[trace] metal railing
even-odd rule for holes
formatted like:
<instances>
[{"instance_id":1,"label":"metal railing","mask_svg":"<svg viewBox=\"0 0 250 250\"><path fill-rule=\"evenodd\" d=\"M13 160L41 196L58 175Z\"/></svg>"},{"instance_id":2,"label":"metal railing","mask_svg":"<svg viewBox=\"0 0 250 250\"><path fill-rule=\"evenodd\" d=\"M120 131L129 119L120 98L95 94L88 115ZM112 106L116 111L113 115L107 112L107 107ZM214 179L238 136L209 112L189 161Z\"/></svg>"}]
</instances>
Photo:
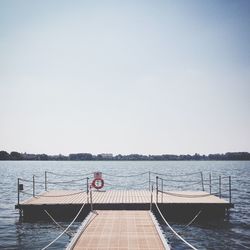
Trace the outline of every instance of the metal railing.
<instances>
[{"instance_id":1,"label":"metal railing","mask_svg":"<svg viewBox=\"0 0 250 250\"><path fill-rule=\"evenodd\" d=\"M197 198L204 197L212 195L218 196L220 198L228 198L230 205L232 202L232 187L231 176L223 176L223 178L220 174L219 177L215 179L211 179L211 173L209 173L209 177L208 179L204 179L203 173L201 171L200 176L201 177L200 181L196 182L192 180L185 180L167 179L160 177L157 175L155 180L156 188L156 201L158 204L159 200L159 193L161 193L161 202L163 202L163 194L165 194L179 197L190 198ZM192 194L178 193L178 191L174 192L169 191L169 189L164 189L164 187L169 187L169 183L173 183L174 182L183 183L184 187L188 187L192 186L197 188L198 186L196 185L201 185L201 191L205 192L207 193L201 194ZM222 180L227 180L227 182L224 181L224 182L222 186ZM206 190L205 186L209 186L208 187L209 190ZM215 189L216 187L216 193L211 191Z\"/></svg>"},{"instance_id":2,"label":"metal railing","mask_svg":"<svg viewBox=\"0 0 250 250\"><path fill-rule=\"evenodd\" d=\"M166 192L170 195L176 195L175 193L171 193L171 190L184 190L188 188L196 189L207 192L211 195L216 195L221 198L226 196L231 204L232 200L231 176L225 177L220 175L216 178L213 178L210 172L208 178L204 178L204 174L201 172L196 172L185 174L174 175L172 174L160 173L149 171L140 173L136 173L129 175L116 175L104 173L103 174L105 181L105 185L109 189L125 189L129 188L140 189L147 189L151 192L154 185L155 185L156 195L156 200L158 203L160 198L163 203L163 196ZM38 189L41 193L42 190L48 191L51 186L53 188L58 185L66 185L72 187L81 187L85 184L84 192L87 192L88 202L90 198L89 194L90 190L90 176L94 173L85 173L80 176L76 174L67 175L65 174L60 174L48 171L45 170L42 181L42 176L33 175L31 180L20 178L17 179L17 200L19 205L20 203L21 194L27 194L34 197L42 195L37 194ZM131 181L126 185L118 183L117 182L120 178ZM139 178L148 175L148 180L142 182L138 182ZM28 185L28 190L25 189ZM161 192L161 197L158 196ZM227 183L224 182L228 179ZM71 178L73 177L77 177L79 178ZM32 191L29 193L26 191ZM226 191L228 195L225 195ZM137 178L135 182L135 178Z\"/></svg>"},{"instance_id":3,"label":"metal railing","mask_svg":"<svg viewBox=\"0 0 250 250\"><path fill-rule=\"evenodd\" d=\"M33 175L31 180L21 178L17 178L17 203L19 206L21 198L21 195L28 195L34 197L38 197L45 196L41 193L44 189L47 192L49 189L49 185L53 185L53 187L56 185L64 185L64 189L66 185L72 187L78 187L78 192L76 193L67 194L63 195L49 196L50 197L54 197L67 196L74 195L80 193L79 190L79 186L83 191L80 192L86 192L88 198L89 190L89 177L83 177L85 176L84 174L82 178L76 179L65 180L61 180L53 179L51 182L48 178L48 174L53 172L44 171L44 180L40 180L42 176L39 176ZM82 189L82 186L86 187ZM39 193L36 191L40 191L40 193ZM89 197L88 200L89 202Z\"/></svg>"}]
</instances>

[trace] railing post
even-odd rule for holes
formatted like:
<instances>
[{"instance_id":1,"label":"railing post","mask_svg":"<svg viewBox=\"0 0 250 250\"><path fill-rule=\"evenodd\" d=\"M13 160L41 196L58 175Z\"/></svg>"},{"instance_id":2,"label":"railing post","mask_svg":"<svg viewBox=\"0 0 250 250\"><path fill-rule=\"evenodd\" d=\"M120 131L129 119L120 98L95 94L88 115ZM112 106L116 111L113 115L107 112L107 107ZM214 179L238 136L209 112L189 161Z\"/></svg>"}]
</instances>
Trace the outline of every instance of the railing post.
<instances>
[{"instance_id":1,"label":"railing post","mask_svg":"<svg viewBox=\"0 0 250 250\"><path fill-rule=\"evenodd\" d=\"M152 213L152 209L153 195L153 185L152 183L151 194L151 199L150 206L150 210Z\"/></svg>"},{"instance_id":2,"label":"railing post","mask_svg":"<svg viewBox=\"0 0 250 250\"><path fill-rule=\"evenodd\" d=\"M45 191L47 191L47 171L45 171Z\"/></svg>"},{"instance_id":3,"label":"railing post","mask_svg":"<svg viewBox=\"0 0 250 250\"><path fill-rule=\"evenodd\" d=\"M158 187L158 178L160 177L156 176L156 203L158 203L158 190L159 192Z\"/></svg>"},{"instance_id":4,"label":"railing post","mask_svg":"<svg viewBox=\"0 0 250 250\"><path fill-rule=\"evenodd\" d=\"M90 202L91 208L91 212L93 212L93 207L92 194L92 189L90 187Z\"/></svg>"},{"instance_id":5,"label":"railing post","mask_svg":"<svg viewBox=\"0 0 250 250\"><path fill-rule=\"evenodd\" d=\"M201 174L201 181L202 187L202 191L204 191L204 187L203 174L204 173L200 172Z\"/></svg>"},{"instance_id":6,"label":"railing post","mask_svg":"<svg viewBox=\"0 0 250 250\"><path fill-rule=\"evenodd\" d=\"M163 179L161 177L161 203L163 203Z\"/></svg>"},{"instance_id":7,"label":"railing post","mask_svg":"<svg viewBox=\"0 0 250 250\"><path fill-rule=\"evenodd\" d=\"M86 185L87 185L86 189L87 195L87 203L89 203L89 177L87 177L87 181Z\"/></svg>"},{"instance_id":8,"label":"railing post","mask_svg":"<svg viewBox=\"0 0 250 250\"><path fill-rule=\"evenodd\" d=\"M229 201L231 205L231 176L229 176Z\"/></svg>"},{"instance_id":9,"label":"railing post","mask_svg":"<svg viewBox=\"0 0 250 250\"><path fill-rule=\"evenodd\" d=\"M221 199L221 176L219 176L219 196Z\"/></svg>"},{"instance_id":10,"label":"railing post","mask_svg":"<svg viewBox=\"0 0 250 250\"><path fill-rule=\"evenodd\" d=\"M150 190L151 178L151 172L149 170L149 192Z\"/></svg>"},{"instance_id":11,"label":"railing post","mask_svg":"<svg viewBox=\"0 0 250 250\"><path fill-rule=\"evenodd\" d=\"M33 175L33 197L35 197L35 175Z\"/></svg>"},{"instance_id":12,"label":"railing post","mask_svg":"<svg viewBox=\"0 0 250 250\"><path fill-rule=\"evenodd\" d=\"M17 185L18 197L17 195L18 201L18 206L20 202L20 178L18 178L17 181Z\"/></svg>"},{"instance_id":13,"label":"railing post","mask_svg":"<svg viewBox=\"0 0 250 250\"><path fill-rule=\"evenodd\" d=\"M210 191L210 195L212 192L212 184L211 177L211 173L209 173L209 183Z\"/></svg>"}]
</instances>

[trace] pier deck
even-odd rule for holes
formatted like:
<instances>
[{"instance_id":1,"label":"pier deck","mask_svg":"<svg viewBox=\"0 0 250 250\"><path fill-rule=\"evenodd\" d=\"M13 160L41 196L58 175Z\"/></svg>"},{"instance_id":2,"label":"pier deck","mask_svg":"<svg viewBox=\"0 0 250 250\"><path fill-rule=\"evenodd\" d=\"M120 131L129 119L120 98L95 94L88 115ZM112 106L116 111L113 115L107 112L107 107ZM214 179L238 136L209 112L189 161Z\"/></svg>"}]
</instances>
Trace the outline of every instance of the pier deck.
<instances>
[{"instance_id":1,"label":"pier deck","mask_svg":"<svg viewBox=\"0 0 250 250\"><path fill-rule=\"evenodd\" d=\"M183 215L187 219L191 218L194 214L201 210L202 210L202 214L198 217L203 217L207 219L225 216L227 210L234 205L225 200L203 191L170 191L172 192L159 193L157 198L156 192L152 192L152 205L154 209L154 202L157 202L162 211L167 211L166 217L170 219L182 219ZM85 192L78 191L52 190L40 194L25 201L24 201L15 206L23 212L24 219L31 220L46 220L48 217L44 210L50 211L58 220L67 220L73 217L77 212L83 203L87 203L83 214L78 219L83 219L90 210L90 196ZM92 191L92 197L93 209L98 210L149 210L151 202L151 192L147 190L108 190L106 191Z\"/></svg>"},{"instance_id":2,"label":"pier deck","mask_svg":"<svg viewBox=\"0 0 250 250\"><path fill-rule=\"evenodd\" d=\"M147 190L110 190L106 191L94 191L92 196L94 205L95 204L149 204L151 199L151 192ZM32 205L55 204L81 204L87 201L87 193L79 191L59 190L53 190L46 192L44 192L30 199L20 203L20 205ZM158 203L188 203L193 204L193 203L216 204L230 204L225 200L220 198L203 191L169 191L169 194L165 194L159 193L158 198ZM157 201L156 200L156 195L154 191L153 196L153 202Z\"/></svg>"},{"instance_id":3,"label":"pier deck","mask_svg":"<svg viewBox=\"0 0 250 250\"><path fill-rule=\"evenodd\" d=\"M67 249L68 250L98 249L102 250L109 249L115 250L124 249L140 250L141 249L155 249L159 250L164 249L170 249L156 225L153 220L149 211L113 211L115 210L108 211L98 210L97 215L93 215L88 226L78 235L74 237Z\"/></svg>"}]
</instances>

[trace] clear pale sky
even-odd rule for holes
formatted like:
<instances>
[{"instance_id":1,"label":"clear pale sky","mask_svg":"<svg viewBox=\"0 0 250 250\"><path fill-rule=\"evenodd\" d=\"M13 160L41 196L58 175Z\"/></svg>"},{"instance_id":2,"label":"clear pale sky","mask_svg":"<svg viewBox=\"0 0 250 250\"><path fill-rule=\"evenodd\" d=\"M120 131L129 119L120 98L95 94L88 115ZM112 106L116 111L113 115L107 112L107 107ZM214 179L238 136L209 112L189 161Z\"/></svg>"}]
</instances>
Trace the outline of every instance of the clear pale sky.
<instances>
[{"instance_id":1,"label":"clear pale sky","mask_svg":"<svg viewBox=\"0 0 250 250\"><path fill-rule=\"evenodd\" d=\"M63 154L78 152L125 154L133 153L150 154L172 153L176 154L211 153L224 153L230 151L250 151L250 1L246 0L168 1L65 1L59 0L27 1L0 0L0 150L14 151L34 153Z\"/></svg>"}]
</instances>

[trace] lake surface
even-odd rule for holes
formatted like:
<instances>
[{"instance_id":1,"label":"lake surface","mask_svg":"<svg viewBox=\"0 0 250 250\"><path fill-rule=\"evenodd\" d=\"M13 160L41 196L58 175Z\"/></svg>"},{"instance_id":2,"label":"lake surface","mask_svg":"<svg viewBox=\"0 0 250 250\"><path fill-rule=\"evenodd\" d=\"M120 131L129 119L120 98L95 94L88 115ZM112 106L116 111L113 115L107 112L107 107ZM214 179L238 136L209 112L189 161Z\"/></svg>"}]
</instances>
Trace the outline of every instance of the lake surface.
<instances>
[{"instance_id":1,"label":"lake surface","mask_svg":"<svg viewBox=\"0 0 250 250\"><path fill-rule=\"evenodd\" d=\"M206 161L156 162L149 161L143 162L90 161L58 162L34 161L0 161L0 184L1 189L0 204L0 249L41 249L49 243L61 233L60 229L52 222L26 223L19 220L19 212L13 208L17 201L17 178L20 177L31 181L33 174L38 176L34 178L39 182L36 186L36 192L38 193L44 189L44 172L49 171L63 175L79 175L76 179L85 173L96 171L100 171L112 175L130 175L150 171L163 173L167 175L181 175L186 174L185 180L200 180L200 171L202 171L204 176L205 189L209 191L208 180L209 173L212 173L212 192L218 192L218 176L232 176L232 201L235 205L235 209L231 209L229 221L211 222L204 224L192 224L186 228L184 224L170 223L176 231L180 232L183 237L198 249L250 249L250 162L225 161L221 162ZM105 189L118 188L148 188L148 174L143 174L138 176L129 178L117 178L113 176L104 176L107 183L111 184L111 186L106 186ZM164 232L174 249L188 249L184 244L174 237L167 227L163 225ZM65 234L54 244L48 249L63 249L69 241L69 237ZM61 188L76 189L85 189L85 184L76 182L71 185L62 183ZM48 181L61 180L69 180L74 177L61 176L52 174L48 174ZM222 178L224 195L228 198L227 184L228 186L228 178ZM25 191L32 194L32 182L23 182ZM191 187L184 185L185 190L201 189L200 182ZM178 189L181 183L176 183L172 184L168 183L168 190ZM79 222L71 226L74 232L80 224ZM49 189L56 188L54 184L48 184ZM177 180L184 177L168 177ZM28 198L30 195L23 195L22 199ZM67 223L60 223L65 227L69 224ZM187 175L191 173L197 173L192 175ZM152 174L151 179L155 178Z\"/></svg>"}]
</instances>

